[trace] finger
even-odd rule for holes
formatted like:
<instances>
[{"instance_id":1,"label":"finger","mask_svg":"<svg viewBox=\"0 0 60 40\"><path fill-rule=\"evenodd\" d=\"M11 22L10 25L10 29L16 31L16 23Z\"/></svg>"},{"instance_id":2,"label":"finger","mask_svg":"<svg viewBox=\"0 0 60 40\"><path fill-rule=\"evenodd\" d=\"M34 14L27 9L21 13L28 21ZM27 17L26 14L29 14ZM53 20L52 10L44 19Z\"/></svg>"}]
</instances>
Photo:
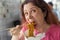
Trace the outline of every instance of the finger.
<instances>
[{"instance_id":1,"label":"finger","mask_svg":"<svg viewBox=\"0 0 60 40\"><path fill-rule=\"evenodd\" d=\"M20 27L20 25L18 25L17 24L16 29L19 29Z\"/></svg>"},{"instance_id":2,"label":"finger","mask_svg":"<svg viewBox=\"0 0 60 40\"><path fill-rule=\"evenodd\" d=\"M16 30L16 28L12 28L11 31L12 32Z\"/></svg>"}]
</instances>

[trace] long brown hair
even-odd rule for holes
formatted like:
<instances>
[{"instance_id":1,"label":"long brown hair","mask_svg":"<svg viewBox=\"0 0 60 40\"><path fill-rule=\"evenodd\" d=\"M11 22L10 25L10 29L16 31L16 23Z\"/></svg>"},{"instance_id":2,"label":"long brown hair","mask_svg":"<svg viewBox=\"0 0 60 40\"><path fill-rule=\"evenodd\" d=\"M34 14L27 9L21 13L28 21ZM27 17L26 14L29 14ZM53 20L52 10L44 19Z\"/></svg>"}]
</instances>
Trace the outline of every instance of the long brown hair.
<instances>
[{"instance_id":1,"label":"long brown hair","mask_svg":"<svg viewBox=\"0 0 60 40\"><path fill-rule=\"evenodd\" d=\"M25 20L25 18L23 10L24 5L31 2L32 3L36 6L40 8L41 8L41 9L43 12L46 11L46 15L44 19L45 19L45 21L49 24L58 24L59 23L57 17L52 13L52 9L51 11L48 5L44 0L26 0L22 3L21 8L22 15L24 22Z\"/></svg>"}]
</instances>

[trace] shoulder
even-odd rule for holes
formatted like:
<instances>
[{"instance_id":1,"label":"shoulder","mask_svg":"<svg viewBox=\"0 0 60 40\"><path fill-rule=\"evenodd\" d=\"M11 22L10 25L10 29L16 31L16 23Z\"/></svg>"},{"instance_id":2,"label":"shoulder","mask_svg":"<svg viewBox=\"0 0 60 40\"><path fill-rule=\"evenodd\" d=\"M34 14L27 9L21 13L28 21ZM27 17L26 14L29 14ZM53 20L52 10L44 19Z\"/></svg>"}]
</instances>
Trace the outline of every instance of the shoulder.
<instances>
[{"instance_id":1,"label":"shoulder","mask_svg":"<svg viewBox=\"0 0 60 40\"><path fill-rule=\"evenodd\" d=\"M60 40L60 25L57 25L54 24L50 25L50 27L47 32L44 38L42 39L45 40Z\"/></svg>"},{"instance_id":2,"label":"shoulder","mask_svg":"<svg viewBox=\"0 0 60 40\"><path fill-rule=\"evenodd\" d=\"M48 30L48 32L53 34L58 33L60 33L60 25L58 25L52 24Z\"/></svg>"},{"instance_id":3,"label":"shoulder","mask_svg":"<svg viewBox=\"0 0 60 40\"><path fill-rule=\"evenodd\" d=\"M49 35L56 39L60 39L60 25L56 25L54 24L52 25L51 25L49 30L48 33Z\"/></svg>"},{"instance_id":4,"label":"shoulder","mask_svg":"<svg viewBox=\"0 0 60 40\"><path fill-rule=\"evenodd\" d=\"M60 25L58 25L52 24L50 27L49 31L54 32L60 32Z\"/></svg>"}]
</instances>

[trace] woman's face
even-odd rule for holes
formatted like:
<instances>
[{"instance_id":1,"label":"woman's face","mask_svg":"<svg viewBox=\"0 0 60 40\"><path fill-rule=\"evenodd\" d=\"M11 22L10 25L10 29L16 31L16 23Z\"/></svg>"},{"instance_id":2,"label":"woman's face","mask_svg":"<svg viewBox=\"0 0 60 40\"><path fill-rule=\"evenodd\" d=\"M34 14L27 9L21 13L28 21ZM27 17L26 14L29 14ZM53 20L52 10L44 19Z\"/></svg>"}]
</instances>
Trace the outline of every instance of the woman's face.
<instances>
[{"instance_id":1,"label":"woman's face","mask_svg":"<svg viewBox=\"0 0 60 40\"><path fill-rule=\"evenodd\" d=\"M25 18L28 23L32 23L32 22L36 24L34 25L39 25L43 23L44 21L44 16L42 10L36 6L35 7L32 3L28 3L24 5L24 11L23 9L25 17Z\"/></svg>"}]
</instances>

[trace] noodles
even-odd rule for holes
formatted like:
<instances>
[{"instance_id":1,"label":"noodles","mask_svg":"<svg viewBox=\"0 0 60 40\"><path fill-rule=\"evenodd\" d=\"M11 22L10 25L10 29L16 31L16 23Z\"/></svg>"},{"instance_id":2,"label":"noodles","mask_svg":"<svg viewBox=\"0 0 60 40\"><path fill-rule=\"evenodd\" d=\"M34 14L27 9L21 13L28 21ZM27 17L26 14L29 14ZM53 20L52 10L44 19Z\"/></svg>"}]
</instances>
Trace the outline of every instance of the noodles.
<instances>
[{"instance_id":1,"label":"noodles","mask_svg":"<svg viewBox=\"0 0 60 40\"><path fill-rule=\"evenodd\" d=\"M33 34L34 28L34 23L30 23L29 25L28 23L29 34L28 32L28 37L33 37L35 35Z\"/></svg>"}]
</instances>

